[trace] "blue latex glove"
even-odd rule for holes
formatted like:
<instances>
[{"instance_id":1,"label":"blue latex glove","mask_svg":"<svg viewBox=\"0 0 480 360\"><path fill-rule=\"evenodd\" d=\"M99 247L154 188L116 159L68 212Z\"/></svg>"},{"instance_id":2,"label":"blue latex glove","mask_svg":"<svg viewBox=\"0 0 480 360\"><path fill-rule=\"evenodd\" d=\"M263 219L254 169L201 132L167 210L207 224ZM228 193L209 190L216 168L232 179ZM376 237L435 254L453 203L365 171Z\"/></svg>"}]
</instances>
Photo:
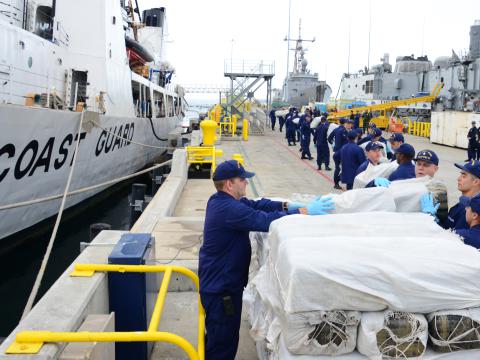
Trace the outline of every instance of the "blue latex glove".
<instances>
[{"instance_id":1,"label":"blue latex glove","mask_svg":"<svg viewBox=\"0 0 480 360\"><path fill-rule=\"evenodd\" d=\"M305 208L306 206L306 204L293 202L289 202L288 201L287 206L288 211L291 211L296 210L300 208Z\"/></svg>"},{"instance_id":2,"label":"blue latex glove","mask_svg":"<svg viewBox=\"0 0 480 360\"><path fill-rule=\"evenodd\" d=\"M435 204L434 201L433 196L431 193L427 193L421 196L421 211L424 213L434 216L436 216L437 211L440 205L439 203Z\"/></svg>"},{"instance_id":3,"label":"blue latex glove","mask_svg":"<svg viewBox=\"0 0 480 360\"><path fill-rule=\"evenodd\" d=\"M308 215L323 215L327 214L333 210L335 210L335 205L331 197L318 197L313 201L307 205L307 209Z\"/></svg>"},{"instance_id":4,"label":"blue latex glove","mask_svg":"<svg viewBox=\"0 0 480 360\"><path fill-rule=\"evenodd\" d=\"M374 185L378 187L389 187L391 183L388 179L380 177L374 179Z\"/></svg>"}]
</instances>

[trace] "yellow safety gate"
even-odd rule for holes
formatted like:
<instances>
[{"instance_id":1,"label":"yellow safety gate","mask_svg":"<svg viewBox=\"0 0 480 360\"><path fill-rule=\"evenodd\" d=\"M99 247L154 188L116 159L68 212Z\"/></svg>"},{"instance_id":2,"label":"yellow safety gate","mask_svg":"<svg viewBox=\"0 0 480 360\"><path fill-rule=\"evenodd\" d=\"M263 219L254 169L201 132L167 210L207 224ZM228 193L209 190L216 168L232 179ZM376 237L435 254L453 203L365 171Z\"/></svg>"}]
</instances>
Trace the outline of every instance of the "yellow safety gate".
<instances>
[{"instance_id":1,"label":"yellow safety gate","mask_svg":"<svg viewBox=\"0 0 480 360\"><path fill-rule=\"evenodd\" d=\"M39 331L24 331L17 334L15 340L6 351L7 354L35 354L39 352L44 343L49 342L137 342L160 341L171 343L176 345L184 350L191 360L205 360L205 345L204 341L205 325L205 313L199 297L198 320L198 343L197 350L185 339L178 335L167 332L159 332L158 329L172 272L180 273L192 279L198 290L199 286L199 277L192 271L183 267L172 265L120 265L98 264L76 264L70 276L81 277L91 277L96 272L118 272L123 273L128 272L147 273L164 272L164 276L162 281L149 326L147 331L121 332L61 332Z\"/></svg>"},{"instance_id":2,"label":"yellow safety gate","mask_svg":"<svg viewBox=\"0 0 480 360\"><path fill-rule=\"evenodd\" d=\"M186 146L187 156L187 164L211 164L211 174L212 176L216 168L216 161L217 157L223 156L223 150L217 149L213 146Z\"/></svg>"}]
</instances>

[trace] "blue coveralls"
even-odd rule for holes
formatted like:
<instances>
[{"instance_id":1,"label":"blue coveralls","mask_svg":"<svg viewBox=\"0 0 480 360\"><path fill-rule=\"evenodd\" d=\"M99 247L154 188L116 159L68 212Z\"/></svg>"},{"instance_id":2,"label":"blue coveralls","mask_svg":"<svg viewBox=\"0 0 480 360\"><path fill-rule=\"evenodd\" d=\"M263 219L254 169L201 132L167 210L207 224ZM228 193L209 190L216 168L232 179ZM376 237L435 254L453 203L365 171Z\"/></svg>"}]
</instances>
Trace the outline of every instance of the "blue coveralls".
<instances>
[{"instance_id":1,"label":"blue coveralls","mask_svg":"<svg viewBox=\"0 0 480 360\"><path fill-rule=\"evenodd\" d=\"M317 151L317 162L318 168L321 168L322 162L327 167L329 167L330 161L330 153L327 139L328 129L330 124L328 122L318 125L315 131L314 138L315 136L315 143Z\"/></svg>"},{"instance_id":2,"label":"blue coveralls","mask_svg":"<svg viewBox=\"0 0 480 360\"><path fill-rule=\"evenodd\" d=\"M272 221L289 214L298 214L298 210L288 212L282 211L283 203L264 199L257 201L245 199L237 200L225 192L219 191L209 198L206 209L203 244L199 254L199 272L201 300L206 312L206 360L233 360L237 351L242 307L242 292L248 281L248 273L251 256L251 249L249 237L249 231L256 231L267 232Z\"/></svg>"},{"instance_id":3,"label":"blue coveralls","mask_svg":"<svg viewBox=\"0 0 480 360\"><path fill-rule=\"evenodd\" d=\"M357 171L358 167L366 160L366 157L363 149L354 142L349 142L343 146L340 152L341 164L342 171L341 176L341 181L346 184L348 190L353 189L353 184Z\"/></svg>"},{"instance_id":4,"label":"blue coveralls","mask_svg":"<svg viewBox=\"0 0 480 360\"><path fill-rule=\"evenodd\" d=\"M371 134L368 134L357 142L357 145L360 145L364 143L367 143L373 140L373 138Z\"/></svg>"},{"instance_id":5,"label":"blue coveralls","mask_svg":"<svg viewBox=\"0 0 480 360\"><path fill-rule=\"evenodd\" d=\"M469 129L467 136L468 142L467 156L468 154L468 161L473 160L475 160L477 155L477 140L479 132L477 128L475 126L471 126L473 127Z\"/></svg>"},{"instance_id":6,"label":"blue coveralls","mask_svg":"<svg viewBox=\"0 0 480 360\"><path fill-rule=\"evenodd\" d=\"M458 202L457 204L450 208L447 219L441 224L443 228L448 229L460 230L463 229L468 229L469 227L466 221L466 211L464 205Z\"/></svg>"},{"instance_id":7,"label":"blue coveralls","mask_svg":"<svg viewBox=\"0 0 480 360\"><path fill-rule=\"evenodd\" d=\"M415 172L415 167L412 162L410 162L403 164L399 165L397 169L389 176L388 180L392 181L399 180L409 179L414 178L416 177Z\"/></svg>"},{"instance_id":8,"label":"blue coveralls","mask_svg":"<svg viewBox=\"0 0 480 360\"><path fill-rule=\"evenodd\" d=\"M311 138L312 130L310 126L310 123L305 120L304 120L301 125L300 132L301 130L301 139L302 159L305 158L312 158L310 151L310 142Z\"/></svg>"},{"instance_id":9,"label":"blue coveralls","mask_svg":"<svg viewBox=\"0 0 480 360\"><path fill-rule=\"evenodd\" d=\"M358 114L356 114L354 118L354 129L356 129L360 127L360 115Z\"/></svg>"},{"instance_id":10,"label":"blue coveralls","mask_svg":"<svg viewBox=\"0 0 480 360\"><path fill-rule=\"evenodd\" d=\"M460 229L455 231L456 233L464 238L464 244L472 246L476 248L476 249L480 249L480 225L476 225L472 227L465 229Z\"/></svg>"},{"instance_id":11,"label":"blue coveralls","mask_svg":"<svg viewBox=\"0 0 480 360\"><path fill-rule=\"evenodd\" d=\"M301 141L301 134L300 129L302 124L305 120L305 115L300 116L300 117L298 115L293 118L297 118L299 117L299 121L297 125L296 123L295 125L296 141L299 142Z\"/></svg>"},{"instance_id":12,"label":"blue coveralls","mask_svg":"<svg viewBox=\"0 0 480 360\"><path fill-rule=\"evenodd\" d=\"M334 175L334 181L335 185L338 185L340 181L341 164L340 155L340 151L343 146L348 142L347 137L347 131L343 125L341 125L333 131L328 138L330 144L334 140L334 144L333 149L334 153L333 158L335 164Z\"/></svg>"},{"instance_id":13,"label":"blue coveralls","mask_svg":"<svg viewBox=\"0 0 480 360\"><path fill-rule=\"evenodd\" d=\"M283 127L285 123L285 118L283 116L279 116L278 118L279 122L280 132L282 132Z\"/></svg>"},{"instance_id":14,"label":"blue coveralls","mask_svg":"<svg viewBox=\"0 0 480 360\"><path fill-rule=\"evenodd\" d=\"M293 122L293 114L288 114L286 118L286 124L285 122L286 132L286 137L289 145L291 145L291 143L292 141L294 146L296 144L295 139L295 132L296 126Z\"/></svg>"},{"instance_id":15,"label":"blue coveralls","mask_svg":"<svg viewBox=\"0 0 480 360\"><path fill-rule=\"evenodd\" d=\"M276 120L275 112L276 111L272 109L270 112L269 116L270 116L271 124L272 132L275 128Z\"/></svg>"}]
</instances>

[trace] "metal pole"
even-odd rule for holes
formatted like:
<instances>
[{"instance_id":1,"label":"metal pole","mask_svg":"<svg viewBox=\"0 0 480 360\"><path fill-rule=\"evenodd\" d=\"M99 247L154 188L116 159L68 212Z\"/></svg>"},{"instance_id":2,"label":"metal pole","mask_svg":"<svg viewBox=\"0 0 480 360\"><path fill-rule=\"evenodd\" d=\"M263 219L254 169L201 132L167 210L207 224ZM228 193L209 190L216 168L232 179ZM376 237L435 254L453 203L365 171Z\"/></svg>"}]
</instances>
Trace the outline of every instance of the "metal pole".
<instances>
[{"instance_id":1,"label":"metal pole","mask_svg":"<svg viewBox=\"0 0 480 360\"><path fill-rule=\"evenodd\" d=\"M372 7L371 9L372 1L370 0L369 5L369 26L368 51L367 68L369 70L370 55L371 45L371 15Z\"/></svg>"},{"instance_id":2,"label":"metal pole","mask_svg":"<svg viewBox=\"0 0 480 360\"><path fill-rule=\"evenodd\" d=\"M286 101L288 98L288 86L289 66L289 52L290 30L291 10L291 0L289 0L288 20L288 25L287 44L287 65L285 83L285 89L284 100Z\"/></svg>"},{"instance_id":3,"label":"metal pole","mask_svg":"<svg viewBox=\"0 0 480 360\"><path fill-rule=\"evenodd\" d=\"M349 72L350 66L350 60L351 42L351 19L349 19L348 37L348 60L347 69L347 73L350 74L350 70Z\"/></svg>"}]
</instances>

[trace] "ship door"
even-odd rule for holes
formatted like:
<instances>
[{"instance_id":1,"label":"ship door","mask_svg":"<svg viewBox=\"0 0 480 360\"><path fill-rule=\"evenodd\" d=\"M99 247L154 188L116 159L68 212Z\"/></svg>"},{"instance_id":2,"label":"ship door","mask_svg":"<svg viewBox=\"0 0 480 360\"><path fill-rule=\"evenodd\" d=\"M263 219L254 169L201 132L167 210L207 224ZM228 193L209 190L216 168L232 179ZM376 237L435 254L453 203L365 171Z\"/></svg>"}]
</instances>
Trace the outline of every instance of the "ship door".
<instances>
[{"instance_id":1,"label":"ship door","mask_svg":"<svg viewBox=\"0 0 480 360\"><path fill-rule=\"evenodd\" d=\"M53 14L52 7L48 6L38 6L36 10L35 19L35 31L34 29L35 34L47 40L52 41L53 37Z\"/></svg>"},{"instance_id":2,"label":"ship door","mask_svg":"<svg viewBox=\"0 0 480 360\"><path fill-rule=\"evenodd\" d=\"M70 108L74 111L77 107L77 105L81 105L84 107L88 98L87 95L87 91L88 81L87 83L88 75L88 71L81 71L71 70L71 79L70 84L66 87L69 91L68 95Z\"/></svg>"}]
</instances>

